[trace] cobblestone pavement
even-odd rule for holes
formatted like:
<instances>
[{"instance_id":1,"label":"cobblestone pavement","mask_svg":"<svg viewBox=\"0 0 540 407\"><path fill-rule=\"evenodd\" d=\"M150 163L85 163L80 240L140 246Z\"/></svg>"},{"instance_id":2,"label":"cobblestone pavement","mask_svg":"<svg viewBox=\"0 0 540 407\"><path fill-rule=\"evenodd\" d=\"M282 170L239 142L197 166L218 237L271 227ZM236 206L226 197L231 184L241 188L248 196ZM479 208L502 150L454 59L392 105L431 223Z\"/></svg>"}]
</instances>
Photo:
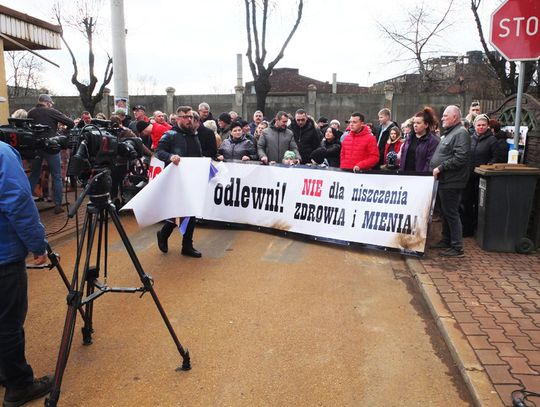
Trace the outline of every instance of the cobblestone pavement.
<instances>
[{"instance_id":1,"label":"cobblestone pavement","mask_svg":"<svg viewBox=\"0 0 540 407\"><path fill-rule=\"evenodd\" d=\"M482 250L473 238L466 238L465 243L466 258L456 259L445 259L439 256L436 251L432 251L419 261L421 267L416 268L418 280L425 289L433 288L442 300L441 307L432 307L440 321L439 326L447 325L447 341L454 341L450 346L461 362L462 372L476 396L479 405L492 405L488 403L482 403L494 389L505 405L511 406L510 392L523 388L540 394L540 254L493 253ZM478 372L486 374L492 389L477 380ZM532 398L538 405L540 399Z\"/></svg>"}]
</instances>

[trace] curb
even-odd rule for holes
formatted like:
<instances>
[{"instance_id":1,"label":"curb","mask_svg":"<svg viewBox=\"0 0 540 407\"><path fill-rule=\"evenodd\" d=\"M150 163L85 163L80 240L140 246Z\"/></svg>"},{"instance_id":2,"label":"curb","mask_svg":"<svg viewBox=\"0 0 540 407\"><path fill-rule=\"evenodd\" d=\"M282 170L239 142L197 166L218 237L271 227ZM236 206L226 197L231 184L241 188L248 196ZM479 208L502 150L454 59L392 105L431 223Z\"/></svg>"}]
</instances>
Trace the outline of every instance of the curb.
<instances>
[{"instance_id":1,"label":"curb","mask_svg":"<svg viewBox=\"0 0 540 407\"><path fill-rule=\"evenodd\" d=\"M431 278L418 259L406 258L406 264L414 279L443 337L472 397L475 407L504 407L504 404L493 386L484 368L477 358L475 353L443 299L440 295Z\"/></svg>"}]
</instances>

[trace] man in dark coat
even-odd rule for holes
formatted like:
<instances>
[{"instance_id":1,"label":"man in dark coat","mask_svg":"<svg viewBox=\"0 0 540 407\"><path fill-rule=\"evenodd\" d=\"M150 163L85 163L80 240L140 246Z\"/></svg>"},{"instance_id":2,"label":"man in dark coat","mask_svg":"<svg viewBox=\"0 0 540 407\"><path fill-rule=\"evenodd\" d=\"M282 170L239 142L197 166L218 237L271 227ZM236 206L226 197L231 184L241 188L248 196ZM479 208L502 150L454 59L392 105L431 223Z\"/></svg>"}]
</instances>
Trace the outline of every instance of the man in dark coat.
<instances>
[{"instance_id":1,"label":"man in dark coat","mask_svg":"<svg viewBox=\"0 0 540 407\"><path fill-rule=\"evenodd\" d=\"M379 161L378 166L384 165L385 155L385 150L386 146L390 133L390 129L395 126L399 128L399 125L391 120L391 112L388 108L384 108L379 111L378 115L379 125L375 131L375 135L379 152Z\"/></svg>"},{"instance_id":2,"label":"man in dark coat","mask_svg":"<svg viewBox=\"0 0 540 407\"><path fill-rule=\"evenodd\" d=\"M201 145L202 156L211 158L211 159L215 160L217 156L217 152L216 137L213 131L202 124L199 114L197 112L193 112L194 119L193 120L193 124L194 130L198 137Z\"/></svg>"},{"instance_id":3,"label":"man in dark coat","mask_svg":"<svg viewBox=\"0 0 540 407\"><path fill-rule=\"evenodd\" d=\"M447 257L464 257L462 229L462 225L459 213L459 208L463 191L469 178L469 162L471 143L471 136L461 123L461 112L458 107L451 105L446 108L442 116L443 134L430 162L430 169L435 177L439 182L438 193L440 198L443 221L442 239L431 248L447 249L440 255Z\"/></svg>"},{"instance_id":4,"label":"man in dark coat","mask_svg":"<svg viewBox=\"0 0 540 407\"><path fill-rule=\"evenodd\" d=\"M322 137L313 120L307 116L307 113L302 109L300 109L295 112L295 120L290 123L290 128L293 133L295 142L296 142L301 158L301 163L305 164L310 162L310 157L312 152L319 147Z\"/></svg>"},{"instance_id":5,"label":"man in dark coat","mask_svg":"<svg viewBox=\"0 0 540 407\"><path fill-rule=\"evenodd\" d=\"M42 163L43 159L47 160L52 178L53 194L53 198L55 205L54 213L58 214L63 212L62 206L62 189L61 162L60 153L50 154L41 150L38 156L31 163L31 173L29 179L31 191L33 191L40 177ZM38 104L28 112L28 118L33 119L33 124L39 124L49 126L43 136L50 137L55 136L58 129L58 124L61 123L65 125L69 128L73 128L75 125L74 121L59 111L52 107L54 104L50 95L46 94L41 94L38 99Z\"/></svg>"},{"instance_id":6,"label":"man in dark coat","mask_svg":"<svg viewBox=\"0 0 540 407\"><path fill-rule=\"evenodd\" d=\"M166 166L172 163L177 166L180 162L182 157L201 157L202 155L199 139L193 130L193 109L189 106L180 106L177 110L177 124L163 135L158 144L156 155L160 160L164 161ZM193 236L195 225L195 218L191 217L189 221L183 237L181 255L199 258L203 255L193 247ZM173 219L168 219L165 223L161 230L157 232L158 247L163 253L168 253L168 238L176 226Z\"/></svg>"}]
</instances>

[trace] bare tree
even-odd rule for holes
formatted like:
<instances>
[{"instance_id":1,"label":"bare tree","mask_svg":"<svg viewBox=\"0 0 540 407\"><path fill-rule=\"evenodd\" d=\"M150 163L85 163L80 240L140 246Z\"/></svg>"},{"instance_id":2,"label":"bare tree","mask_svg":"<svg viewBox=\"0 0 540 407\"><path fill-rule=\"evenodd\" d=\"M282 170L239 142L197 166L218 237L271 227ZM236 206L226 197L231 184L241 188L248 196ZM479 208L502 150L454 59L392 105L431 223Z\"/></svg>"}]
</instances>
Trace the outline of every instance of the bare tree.
<instances>
[{"instance_id":1,"label":"bare tree","mask_svg":"<svg viewBox=\"0 0 540 407\"><path fill-rule=\"evenodd\" d=\"M262 6L259 8L256 0L245 0L246 20L246 27L248 46L246 54L248 58L251 71L253 75L257 100L257 109L264 112L267 95L271 89L270 76L277 63L283 58L285 50L296 31L301 21L303 8L303 0L298 1L297 17L294 25L283 44L277 56L265 67L265 62L267 55L266 43L267 37L267 29L269 6L269 0L262 0ZM259 24L262 24L262 31L259 37ZM259 19L257 15L258 10L263 13Z\"/></svg>"},{"instance_id":2,"label":"bare tree","mask_svg":"<svg viewBox=\"0 0 540 407\"><path fill-rule=\"evenodd\" d=\"M6 54L6 66L10 74L7 80L9 95L10 97L27 96L37 93L37 90L42 86L42 79L40 73L43 69L43 63L34 55L25 51L8 51Z\"/></svg>"},{"instance_id":3,"label":"bare tree","mask_svg":"<svg viewBox=\"0 0 540 407\"><path fill-rule=\"evenodd\" d=\"M431 15L429 11L433 8L431 2L426 9L425 3L416 6L411 10L406 11L407 17L399 26L392 25L388 25L386 21L383 23L378 23L378 27L384 36L397 44L411 56L406 60L414 61L417 67L423 81L429 81L431 78L431 71L426 67L425 60L428 45L445 30L453 24L447 20L453 6L454 0L450 0L443 14L438 18Z\"/></svg>"},{"instance_id":4,"label":"bare tree","mask_svg":"<svg viewBox=\"0 0 540 407\"><path fill-rule=\"evenodd\" d=\"M78 90L84 108L94 115L96 105L103 99L104 88L111 82L113 71L112 58L108 53L106 66L101 84L94 95L98 81L95 71L94 37L96 30L98 19L98 5L93 4L88 0L79 0L76 4L76 13L72 16L62 16L60 3L56 3L53 8L56 20L60 26L64 25L69 26L77 30L83 35L88 45L88 80L79 80L79 67L76 58L72 49L62 33L62 40L69 52L72 60L73 70L71 81Z\"/></svg>"},{"instance_id":5,"label":"bare tree","mask_svg":"<svg viewBox=\"0 0 540 407\"><path fill-rule=\"evenodd\" d=\"M484 33L478 11L482 0L471 0L471 9L474 15L481 44L489 62L498 77L501 87L502 92L507 96L517 93L518 75L515 62L508 61L499 54L489 49L485 39ZM525 63L524 93L528 89L535 75L535 71L540 70L539 61L529 61ZM540 90L537 83L537 95L540 96Z\"/></svg>"},{"instance_id":6,"label":"bare tree","mask_svg":"<svg viewBox=\"0 0 540 407\"><path fill-rule=\"evenodd\" d=\"M155 94L157 85L157 79L153 75L145 74L137 75L136 80L132 84L135 88L134 95L150 95Z\"/></svg>"}]
</instances>

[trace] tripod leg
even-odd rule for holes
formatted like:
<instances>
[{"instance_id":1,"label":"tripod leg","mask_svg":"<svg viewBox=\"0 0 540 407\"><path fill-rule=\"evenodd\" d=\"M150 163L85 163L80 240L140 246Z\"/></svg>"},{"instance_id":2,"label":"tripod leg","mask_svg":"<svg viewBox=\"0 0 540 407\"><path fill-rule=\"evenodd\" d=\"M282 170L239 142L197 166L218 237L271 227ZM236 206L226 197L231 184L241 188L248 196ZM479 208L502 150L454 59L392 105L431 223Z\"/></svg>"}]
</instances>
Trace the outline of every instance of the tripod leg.
<instances>
[{"instance_id":1,"label":"tripod leg","mask_svg":"<svg viewBox=\"0 0 540 407\"><path fill-rule=\"evenodd\" d=\"M94 281L98 279L100 268L101 250L103 234L103 227L104 223L103 214L104 211L92 205L88 210L90 211L92 220L89 238L87 246L87 261L85 265L86 298L89 298L94 292ZM92 300L85 303L85 311L84 324L81 330L83 338L83 345L87 346L92 344L93 322L93 316L94 302ZM90 262L91 254L94 247L95 235L97 229L98 235L96 261L95 265L91 267Z\"/></svg>"},{"instance_id":2,"label":"tripod leg","mask_svg":"<svg viewBox=\"0 0 540 407\"><path fill-rule=\"evenodd\" d=\"M59 352L56 365L53 386L51 392L45 401L45 406L50 407L55 407L59 399L61 383L68 359L73 339L76 320L77 311L82 305L82 295L84 288L88 266L90 260L92 243L94 239L96 227L96 218L88 211L85 217L85 221L81 233L82 237L77 248L77 258L75 262L74 271L67 298L68 308L62 335ZM79 272L80 260L87 230L90 224L88 236L87 251L83 273L79 282ZM89 315L85 315L85 320L88 316Z\"/></svg>"},{"instance_id":3,"label":"tripod leg","mask_svg":"<svg viewBox=\"0 0 540 407\"><path fill-rule=\"evenodd\" d=\"M47 254L52 267L56 268L63 282L68 290L70 289L70 283L60 263L58 254L54 252L49 244L47 244ZM78 309L81 316L84 320L85 315L81 306Z\"/></svg>"},{"instance_id":4,"label":"tripod leg","mask_svg":"<svg viewBox=\"0 0 540 407\"><path fill-rule=\"evenodd\" d=\"M153 287L152 280L144 271L140 263L132 246L115 210L114 205L110 204L108 207L109 214L112 219L131 260L145 288L151 295L162 318L179 352L183 359L181 370L190 370L191 368L189 351L184 349L181 344L165 312Z\"/></svg>"}]
</instances>

